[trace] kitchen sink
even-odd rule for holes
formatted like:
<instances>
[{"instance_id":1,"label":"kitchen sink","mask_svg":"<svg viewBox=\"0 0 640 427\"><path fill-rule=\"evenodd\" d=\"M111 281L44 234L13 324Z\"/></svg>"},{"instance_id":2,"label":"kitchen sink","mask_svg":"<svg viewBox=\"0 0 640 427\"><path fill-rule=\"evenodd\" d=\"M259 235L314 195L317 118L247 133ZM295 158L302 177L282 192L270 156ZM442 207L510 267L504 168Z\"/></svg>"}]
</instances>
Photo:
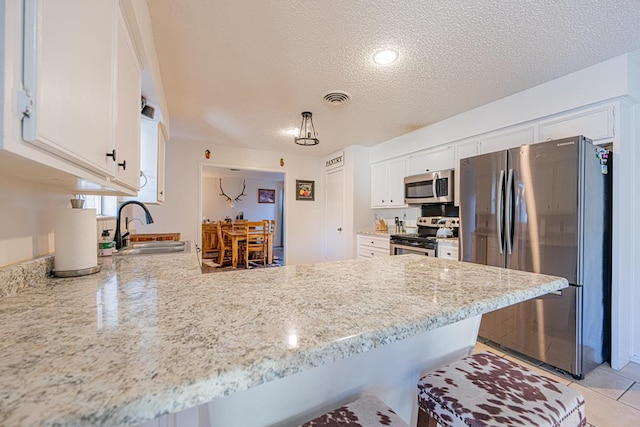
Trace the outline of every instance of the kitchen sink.
<instances>
[{"instance_id":1,"label":"kitchen sink","mask_svg":"<svg viewBox=\"0 0 640 427\"><path fill-rule=\"evenodd\" d=\"M172 253L189 252L191 251L189 242L185 241L153 241L149 242L132 242L128 245L120 249L114 253L115 256L132 255L140 255L161 254Z\"/></svg>"}]
</instances>

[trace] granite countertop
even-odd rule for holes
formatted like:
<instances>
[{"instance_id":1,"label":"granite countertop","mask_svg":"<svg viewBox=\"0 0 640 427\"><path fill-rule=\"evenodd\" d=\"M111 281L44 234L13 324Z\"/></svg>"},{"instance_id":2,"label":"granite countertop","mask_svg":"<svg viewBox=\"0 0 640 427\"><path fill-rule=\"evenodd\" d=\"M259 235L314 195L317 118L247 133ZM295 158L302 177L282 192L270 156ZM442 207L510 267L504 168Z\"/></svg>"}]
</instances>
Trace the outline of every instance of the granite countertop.
<instances>
[{"instance_id":1,"label":"granite countertop","mask_svg":"<svg viewBox=\"0 0 640 427\"><path fill-rule=\"evenodd\" d=\"M195 253L186 254L121 257L104 260L101 273L74 279L48 279L47 284L0 300L0 384L0 425L21 426L54 425L135 425L170 412L175 412L273 380L366 351L485 312L566 287L566 279L415 255L353 260L201 275Z\"/></svg>"},{"instance_id":2,"label":"granite countertop","mask_svg":"<svg viewBox=\"0 0 640 427\"><path fill-rule=\"evenodd\" d=\"M362 235L372 235L388 237L393 234L395 234L389 231L359 231L355 234Z\"/></svg>"}]
</instances>

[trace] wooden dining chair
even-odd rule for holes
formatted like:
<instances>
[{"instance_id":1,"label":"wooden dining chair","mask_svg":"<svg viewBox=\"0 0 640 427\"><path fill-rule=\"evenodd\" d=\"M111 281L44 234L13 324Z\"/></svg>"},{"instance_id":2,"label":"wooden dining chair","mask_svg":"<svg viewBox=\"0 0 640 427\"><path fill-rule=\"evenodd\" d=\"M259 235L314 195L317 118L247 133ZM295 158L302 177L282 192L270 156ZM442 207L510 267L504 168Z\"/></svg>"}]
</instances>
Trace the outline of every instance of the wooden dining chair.
<instances>
[{"instance_id":1,"label":"wooden dining chair","mask_svg":"<svg viewBox=\"0 0 640 427\"><path fill-rule=\"evenodd\" d=\"M246 225L248 222L248 220L241 219L243 220L237 219L239 220L234 220L232 224L234 230L244 230Z\"/></svg>"},{"instance_id":2,"label":"wooden dining chair","mask_svg":"<svg viewBox=\"0 0 640 427\"><path fill-rule=\"evenodd\" d=\"M264 265L266 265L267 259L267 237L269 226L268 221L257 221L255 222L249 221L246 226L246 230L247 236L246 241L244 244L244 256L245 268L249 268L249 261L260 262ZM258 259L254 255L258 253ZM251 254L254 254L252 259Z\"/></svg>"},{"instance_id":3,"label":"wooden dining chair","mask_svg":"<svg viewBox=\"0 0 640 427\"><path fill-rule=\"evenodd\" d=\"M206 259L206 258L210 258L217 257L218 253L218 245L217 224L216 222L210 223L202 224L202 257Z\"/></svg>"},{"instance_id":4,"label":"wooden dining chair","mask_svg":"<svg viewBox=\"0 0 640 427\"><path fill-rule=\"evenodd\" d=\"M273 263L273 248L276 230L276 221L274 220L270 220L269 223L269 229L267 239L267 261L269 264Z\"/></svg>"},{"instance_id":5,"label":"wooden dining chair","mask_svg":"<svg viewBox=\"0 0 640 427\"><path fill-rule=\"evenodd\" d=\"M225 261L232 262L232 246L231 239L222 232L226 228L230 228L232 224L228 224L220 220L217 224L218 253L218 265L223 266Z\"/></svg>"}]
</instances>

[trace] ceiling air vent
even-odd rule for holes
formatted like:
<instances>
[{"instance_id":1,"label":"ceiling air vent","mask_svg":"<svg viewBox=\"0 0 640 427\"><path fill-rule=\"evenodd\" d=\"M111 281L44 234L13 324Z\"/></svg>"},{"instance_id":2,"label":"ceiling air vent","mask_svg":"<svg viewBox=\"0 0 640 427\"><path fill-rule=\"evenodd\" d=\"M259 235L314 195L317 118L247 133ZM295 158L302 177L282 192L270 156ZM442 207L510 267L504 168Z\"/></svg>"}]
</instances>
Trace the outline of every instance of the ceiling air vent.
<instances>
[{"instance_id":1,"label":"ceiling air vent","mask_svg":"<svg viewBox=\"0 0 640 427\"><path fill-rule=\"evenodd\" d=\"M330 91L323 96L323 101L328 104L333 105L338 105L346 103L351 99L351 95L346 92L342 91Z\"/></svg>"}]
</instances>

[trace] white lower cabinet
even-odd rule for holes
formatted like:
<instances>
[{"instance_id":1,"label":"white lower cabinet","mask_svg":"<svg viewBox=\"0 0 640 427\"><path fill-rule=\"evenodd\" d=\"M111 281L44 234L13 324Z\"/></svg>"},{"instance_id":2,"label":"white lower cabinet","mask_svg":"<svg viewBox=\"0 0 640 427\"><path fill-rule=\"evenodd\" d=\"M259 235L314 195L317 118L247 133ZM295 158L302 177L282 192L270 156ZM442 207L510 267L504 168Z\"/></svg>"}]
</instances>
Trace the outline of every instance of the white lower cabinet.
<instances>
[{"instance_id":1,"label":"white lower cabinet","mask_svg":"<svg viewBox=\"0 0 640 427\"><path fill-rule=\"evenodd\" d=\"M390 240L389 236L385 236L364 234L357 234L357 258L369 258L386 256L390 256Z\"/></svg>"},{"instance_id":2,"label":"white lower cabinet","mask_svg":"<svg viewBox=\"0 0 640 427\"><path fill-rule=\"evenodd\" d=\"M459 260L459 241L456 237L456 239L437 239L437 257L439 258L453 260Z\"/></svg>"}]
</instances>

